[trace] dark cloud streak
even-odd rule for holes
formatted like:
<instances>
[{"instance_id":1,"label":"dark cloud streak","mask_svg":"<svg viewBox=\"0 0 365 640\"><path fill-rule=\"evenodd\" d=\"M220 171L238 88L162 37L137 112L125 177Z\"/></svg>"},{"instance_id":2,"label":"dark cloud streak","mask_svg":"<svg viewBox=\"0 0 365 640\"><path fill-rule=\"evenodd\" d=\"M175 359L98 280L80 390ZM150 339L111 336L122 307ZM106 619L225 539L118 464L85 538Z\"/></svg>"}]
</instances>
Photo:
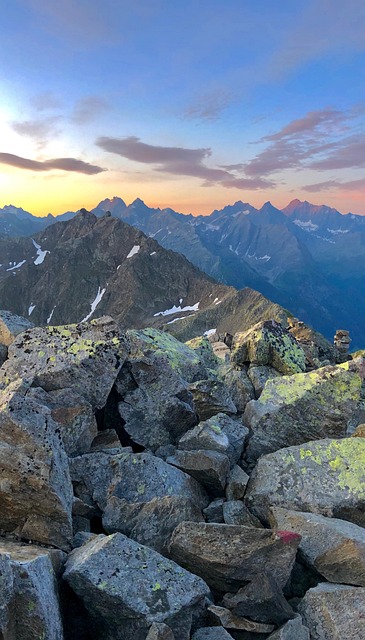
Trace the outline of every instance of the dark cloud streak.
<instances>
[{"instance_id":1,"label":"dark cloud streak","mask_svg":"<svg viewBox=\"0 0 365 640\"><path fill-rule=\"evenodd\" d=\"M24 169L38 172L42 172L54 170L59 170L69 172L83 173L89 175L94 175L102 172L106 170L98 166L73 158L62 158L52 159L45 161L38 161L22 157L9 153L0 153L0 164L3 164L21 169Z\"/></svg>"}]
</instances>

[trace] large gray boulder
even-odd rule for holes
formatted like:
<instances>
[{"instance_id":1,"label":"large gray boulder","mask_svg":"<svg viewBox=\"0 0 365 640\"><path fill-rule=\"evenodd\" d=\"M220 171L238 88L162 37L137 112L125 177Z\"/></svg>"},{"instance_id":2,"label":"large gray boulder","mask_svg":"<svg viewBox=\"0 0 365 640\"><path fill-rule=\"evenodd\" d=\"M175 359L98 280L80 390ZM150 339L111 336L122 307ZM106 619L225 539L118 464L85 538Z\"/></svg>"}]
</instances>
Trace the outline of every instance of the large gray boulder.
<instances>
[{"instance_id":1,"label":"large gray boulder","mask_svg":"<svg viewBox=\"0 0 365 640\"><path fill-rule=\"evenodd\" d=\"M19 334L35 326L27 319L23 317L17 315L5 310L0 310L0 342L4 345L9 346L15 339Z\"/></svg>"},{"instance_id":2,"label":"large gray boulder","mask_svg":"<svg viewBox=\"0 0 365 640\"><path fill-rule=\"evenodd\" d=\"M303 350L292 334L278 323L273 320L269 320L258 323L246 331L241 333L236 333L233 338L232 346L231 359L234 364L241 366L250 363L261 366L264 365L270 365L280 373L289 375L305 370L305 355Z\"/></svg>"},{"instance_id":3,"label":"large gray boulder","mask_svg":"<svg viewBox=\"0 0 365 640\"><path fill-rule=\"evenodd\" d=\"M269 636L267 640L310 640L309 629L303 625L301 617L299 615L295 618L287 622L281 627L276 631Z\"/></svg>"},{"instance_id":4,"label":"large gray boulder","mask_svg":"<svg viewBox=\"0 0 365 640\"><path fill-rule=\"evenodd\" d=\"M187 451L179 450L174 455L167 458L168 463L177 467L194 478L201 484L202 484L209 494L213 496L218 496L223 495L227 480L230 468L229 460L227 456L216 451L206 450Z\"/></svg>"},{"instance_id":5,"label":"large gray boulder","mask_svg":"<svg viewBox=\"0 0 365 640\"><path fill-rule=\"evenodd\" d=\"M57 577L65 558L65 554L57 550L43 549L34 545L30 546L1 539L0 544L0 637L6 640L38 640L42 638L52 638L52 640L63 640L63 628L60 610Z\"/></svg>"},{"instance_id":6,"label":"large gray boulder","mask_svg":"<svg viewBox=\"0 0 365 640\"><path fill-rule=\"evenodd\" d=\"M243 413L248 402L256 397L254 387L245 369L237 369L231 366L222 370L220 374L222 380L226 386L236 408L239 413Z\"/></svg>"},{"instance_id":7,"label":"large gray boulder","mask_svg":"<svg viewBox=\"0 0 365 640\"><path fill-rule=\"evenodd\" d=\"M193 396L194 404L200 421L207 420L216 414L223 413L233 415L237 413L237 409L230 395L227 387L222 381L207 379L205 380L200 380L189 385L189 389Z\"/></svg>"},{"instance_id":8,"label":"large gray boulder","mask_svg":"<svg viewBox=\"0 0 365 640\"><path fill-rule=\"evenodd\" d=\"M166 354L155 351L139 353L139 359L135 353L133 360L129 359L127 366L121 372L116 382L116 389L121 397L118 407L119 414L123 420L124 428L133 441L153 451L164 445L175 442L189 429L197 423L197 416L193 405L192 396L188 389L188 384L172 366Z\"/></svg>"},{"instance_id":9,"label":"large gray boulder","mask_svg":"<svg viewBox=\"0 0 365 640\"><path fill-rule=\"evenodd\" d=\"M288 580L294 563L296 552L300 539L299 535L286 532L281 532L250 527L223 524L184 522L177 527L172 536L170 544L170 551L171 557L184 567L200 575L211 587L220 591L234 591L238 589L265 569L275 577L280 586L284 586Z\"/></svg>"},{"instance_id":10,"label":"large gray boulder","mask_svg":"<svg viewBox=\"0 0 365 640\"><path fill-rule=\"evenodd\" d=\"M303 560L310 566L314 568L330 582L356 585L365 587L365 529L352 523L346 521L310 513L290 511L279 508L272 508L270 521L272 526L301 534L301 541L299 547Z\"/></svg>"},{"instance_id":11,"label":"large gray boulder","mask_svg":"<svg viewBox=\"0 0 365 640\"><path fill-rule=\"evenodd\" d=\"M4 364L0 373L0 386L5 387L9 381L19 378L33 377L33 386L41 387L46 391L68 388L72 388L96 409L104 407L118 373L126 358L128 349L128 342L114 321L108 317L102 317L86 323L56 327L46 327L30 329L19 335L9 347L8 359Z\"/></svg>"},{"instance_id":12,"label":"large gray boulder","mask_svg":"<svg viewBox=\"0 0 365 640\"><path fill-rule=\"evenodd\" d=\"M350 521L365 527L365 438L345 438L340 440L332 439L309 442L302 445L285 448L261 458L252 473L245 496L246 505L261 519L269 520L270 507L280 507L298 511L306 511Z\"/></svg>"},{"instance_id":13,"label":"large gray boulder","mask_svg":"<svg viewBox=\"0 0 365 640\"><path fill-rule=\"evenodd\" d=\"M72 537L72 527L71 518L73 493L67 458L57 424L52 420L49 409L28 396L28 384L18 380L9 384L5 391L0 391L0 465L1 471L0 494L0 529L7 532L15 532L21 537L68 550Z\"/></svg>"},{"instance_id":14,"label":"large gray boulder","mask_svg":"<svg viewBox=\"0 0 365 640\"><path fill-rule=\"evenodd\" d=\"M345 437L357 424L356 412L359 408L361 396L362 377L357 370L351 370L343 365L325 367L312 372L276 378L268 381L259 399L249 402L244 413L244 422L250 428L251 434L246 453L248 461L255 461L261 456L287 446L301 444L314 439Z\"/></svg>"},{"instance_id":15,"label":"large gray boulder","mask_svg":"<svg viewBox=\"0 0 365 640\"><path fill-rule=\"evenodd\" d=\"M186 519L202 520L201 509L208 505L209 500L206 493L196 480L159 458L147 453L136 454L129 452L116 453L112 450L97 452L75 458L70 461L70 468L76 496L87 504L98 507L101 511L105 530L110 533L119 531L153 547L159 551L165 552L172 532L178 523Z\"/></svg>"},{"instance_id":16,"label":"large gray boulder","mask_svg":"<svg viewBox=\"0 0 365 640\"><path fill-rule=\"evenodd\" d=\"M209 594L209 588L202 579L186 571L174 563L152 550L119 533L109 536L101 536L73 551L68 558L64 578L83 602L91 618L98 637L102 637L106 640L145 640L151 626L154 622L166 624L178 640L189 640L192 616L203 607L205 599Z\"/></svg>"},{"instance_id":17,"label":"large gray boulder","mask_svg":"<svg viewBox=\"0 0 365 640\"><path fill-rule=\"evenodd\" d=\"M359 640L365 637L365 589L363 588L325 583L322 583L307 592L299 606L299 611L303 618L304 624L309 628L311 640L332 640L336 639Z\"/></svg>"}]
</instances>

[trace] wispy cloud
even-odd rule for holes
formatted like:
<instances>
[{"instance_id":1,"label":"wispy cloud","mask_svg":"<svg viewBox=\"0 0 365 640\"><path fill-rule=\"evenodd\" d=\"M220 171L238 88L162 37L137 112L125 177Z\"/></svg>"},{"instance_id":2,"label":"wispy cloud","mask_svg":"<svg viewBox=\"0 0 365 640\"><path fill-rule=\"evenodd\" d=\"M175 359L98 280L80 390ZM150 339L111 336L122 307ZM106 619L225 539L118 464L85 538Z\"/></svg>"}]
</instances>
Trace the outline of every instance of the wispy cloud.
<instances>
[{"instance_id":1,"label":"wispy cloud","mask_svg":"<svg viewBox=\"0 0 365 640\"><path fill-rule=\"evenodd\" d=\"M305 186L301 189L310 193L318 193L318 192L334 190L334 189L342 191L354 192L358 191L362 192L365 191L365 178L361 179L341 182L336 180L330 180Z\"/></svg>"},{"instance_id":2,"label":"wispy cloud","mask_svg":"<svg viewBox=\"0 0 365 640\"><path fill-rule=\"evenodd\" d=\"M44 146L48 140L58 136L61 132L59 125L62 119L61 116L56 115L54 116L44 117L31 120L15 121L10 123L14 131L20 135L29 137L36 141L39 147Z\"/></svg>"},{"instance_id":3,"label":"wispy cloud","mask_svg":"<svg viewBox=\"0 0 365 640\"><path fill-rule=\"evenodd\" d=\"M204 180L205 186L218 183L228 188L251 189L266 188L272 184L262 179L253 179L238 177L234 173L221 168L212 168L207 166L204 161L212 155L212 150L208 148L193 149L180 147L169 147L146 144L137 137L132 136L125 138L100 137L96 140L96 144L105 151L112 153L136 162L152 165L156 171L175 175L195 177Z\"/></svg>"},{"instance_id":4,"label":"wispy cloud","mask_svg":"<svg viewBox=\"0 0 365 640\"><path fill-rule=\"evenodd\" d=\"M37 94L33 96L30 100L31 107L33 107L35 111L40 112L57 109L57 110L62 106L61 102L55 94L50 91L46 91Z\"/></svg>"},{"instance_id":5,"label":"wispy cloud","mask_svg":"<svg viewBox=\"0 0 365 640\"><path fill-rule=\"evenodd\" d=\"M195 99L183 112L183 117L187 119L196 119L206 121L214 121L220 118L220 117L225 110L234 103L237 97L234 93L223 88L220 88L204 94Z\"/></svg>"},{"instance_id":6,"label":"wispy cloud","mask_svg":"<svg viewBox=\"0 0 365 640\"><path fill-rule=\"evenodd\" d=\"M71 115L71 120L77 124L83 124L88 123L96 119L100 115L106 111L111 107L106 100L98 96L92 96L92 95L79 99L75 105L73 113Z\"/></svg>"},{"instance_id":7,"label":"wispy cloud","mask_svg":"<svg viewBox=\"0 0 365 640\"><path fill-rule=\"evenodd\" d=\"M0 163L21 169L25 169L38 172L57 170L87 174L88 175L94 175L102 172L106 170L98 166L73 158L59 158L43 161L39 161L21 157L10 153L0 153Z\"/></svg>"}]
</instances>

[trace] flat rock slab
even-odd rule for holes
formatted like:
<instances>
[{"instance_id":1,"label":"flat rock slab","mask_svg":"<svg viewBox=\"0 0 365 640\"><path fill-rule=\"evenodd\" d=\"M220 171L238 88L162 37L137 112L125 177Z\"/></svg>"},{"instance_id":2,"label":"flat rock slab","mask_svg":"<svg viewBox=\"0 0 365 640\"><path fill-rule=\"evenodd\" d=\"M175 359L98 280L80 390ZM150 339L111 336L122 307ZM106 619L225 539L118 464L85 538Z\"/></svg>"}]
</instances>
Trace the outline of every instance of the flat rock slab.
<instances>
[{"instance_id":1,"label":"flat rock slab","mask_svg":"<svg viewBox=\"0 0 365 640\"><path fill-rule=\"evenodd\" d=\"M303 618L304 624L309 628L311 640L332 640L336 639L359 640L365 637L365 588L322 583L308 591L299 606L299 611Z\"/></svg>"},{"instance_id":2,"label":"flat rock slab","mask_svg":"<svg viewBox=\"0 0 365 640\"><path fill-rule=\"evenodd\" d=\"M337 440L326 439L319 441L308 442L300 446L289 447L262 457L252 473L245 497L246 504L259 518L268 520L271 505L297 511L306 511L350 521L365 527L365 440L361 438L347 438Z\"/></svg>"},{"instance_id":3,"label":"flat rock slab","mask_svg":"<svg viewBox=\"0 0 365 640\"><path fill-rule=\"evenodd\" d=\"M151 626L154 622L167 624L177 639L186 640L190 637L191 615L202 606L205 599L209 594L209 588L202 579L188 572L149 548L139 544L118 533L111 536L101 536L71 553L67 562L64 578L82 600L92 619L99 635L103 634L109 640L145 640Z\"/></svg>"},{"instance_id":4,"label":"flat rock slab","mask_svg":"<svg viewBox=\"0 0 365 640\"><path fill-rule=\"evenodd\" d=\"M309 513L290 511L278 508L273 508L271 522L272 526L299 533L302 537L299 547L302 557L307 564L315 569L330 582L350 584L365 587L365 529L352 523L334 518L329 518L320 515Z\"/></svg>"},{"instance_id":5,"label":"flat rock slab","mask_svg":"<svg viewBox=\"0 0 365 640\"><path fill-rule=\"evenodd\" d=\"M1 582L0 599L0 637L10 640L37 640L41 638L51 638L55 640L63 640L63 629L58 594L56 574L60 571L66 555L60 551L44 549L39 547L19 544L0 539L0 578Z\"/></svg>"},{"instance_id":6,"label":"flat rock slab","mask_svg":"<svg viewBox=\"0 0 365 640\"><path fill-rule=\"evenodd\" d=\"M15 532L23 538L69 550L72 538L72 527L71 518L73 493L67 458L57 424L51 418L50 410L27 395L28 385L18 380L8 385L6 391L0 391L0 465L1 471L0 494L0 529L9 532Z\"/></svg>"},{"instance_id":7,"label":"flat rock slab","mask_svg":"<svg viewBox=\"0 0 365 640\"><path fill-rule=\"evenodd\" d=\"M237 616L227 609L219 606L211 605L208 610L213 618L214 618L225 628L233 630L246 631L255 633L266 634L274 630L274 625L258 623L240 616Z\"/></svg>"},{"instance_id":8,"label":"flat rock slab","mask_svg":"<svg viewBox=\"0 0 365 640\"><path fill-rule=\"evenodd\" d=\"M273 575L282 588L286 583L291 572L300 538L297 534L233 525L209 523L198 523L186 522L178 525L171 538L170 549L171 557L187 569L201 576L211 587L220 591L235 591L253 578L264 569Z\"/></svg>"},{"instance_id":9,"label":"flat rock slab","mask_svg":"<svg viewBox=\"0 0 365 640\"><path fill-rule=\"evenodd\" d=\"M315 371L277 378L268 381L259 399L248 402L244 415L244 423L252 430L246 453L247 458L250 462L255 461L261 456L291 445L297 445L316 439L344 437L357 423L356 413L361 398L362 376L355 370L349 370L347 362L343 365L324 367Z\"/></svg>"},{"instance_id":10,"label":"flat rock slab","mask_svg":"<svg viewBox=\"0 0 365 640\"><path fill-rule=\"evenodd\" d=\"M25 331L34 327L33 323L27 319L23 317L13 314L9 311L1 310L0 313L0 343L8 346L15 340L16 336Z\"/></svg>"},{"instance_id":11,"label":"flat rock slab","mask_svg":"<svg viewBox=\"0 0 365 640\"><path fill-rule=\"evenodd\" d=\"M87 323L57 327L48 327L30 329L19 335L9 347L8 359L4 364L1 371L0 384L4 387L8 382L17 378L32 377L34 386L42 387L45 391L49 391L71 387L91 404L93 408L102 408L105 404L116 377L127 356L128 342L114 321L108 317L102 317Z\"/></svg>"}]
</instances>

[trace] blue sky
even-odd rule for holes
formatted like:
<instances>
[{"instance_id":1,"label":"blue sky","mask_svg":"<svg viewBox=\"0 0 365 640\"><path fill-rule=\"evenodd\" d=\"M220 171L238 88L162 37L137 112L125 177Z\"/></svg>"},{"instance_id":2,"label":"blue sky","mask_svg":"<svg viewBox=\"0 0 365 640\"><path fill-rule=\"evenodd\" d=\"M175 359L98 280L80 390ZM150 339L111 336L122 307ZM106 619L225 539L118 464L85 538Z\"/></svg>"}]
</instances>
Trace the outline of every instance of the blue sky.
<instances>
[{"instance_id":1,"label":"blue sky","mask_svg":"<svg viewBox=\"0 0 365 640\"><path fill-rule=\"evenodd\" d=\"M0 29L2 53L0 63L0 207L11 202L40 215L96 205L103 198L119 195L129 202L139 196L152 206L170 206L182 212L205 213L239 199L261 206L268 198L277 206L285 206L294 196L317 203L324 202L345 212L365 213L365 3L361 0L272 1L268 0L211 0L207 1L125 0L14 0L3 5Z\"/></svg>"}]
</instances>

